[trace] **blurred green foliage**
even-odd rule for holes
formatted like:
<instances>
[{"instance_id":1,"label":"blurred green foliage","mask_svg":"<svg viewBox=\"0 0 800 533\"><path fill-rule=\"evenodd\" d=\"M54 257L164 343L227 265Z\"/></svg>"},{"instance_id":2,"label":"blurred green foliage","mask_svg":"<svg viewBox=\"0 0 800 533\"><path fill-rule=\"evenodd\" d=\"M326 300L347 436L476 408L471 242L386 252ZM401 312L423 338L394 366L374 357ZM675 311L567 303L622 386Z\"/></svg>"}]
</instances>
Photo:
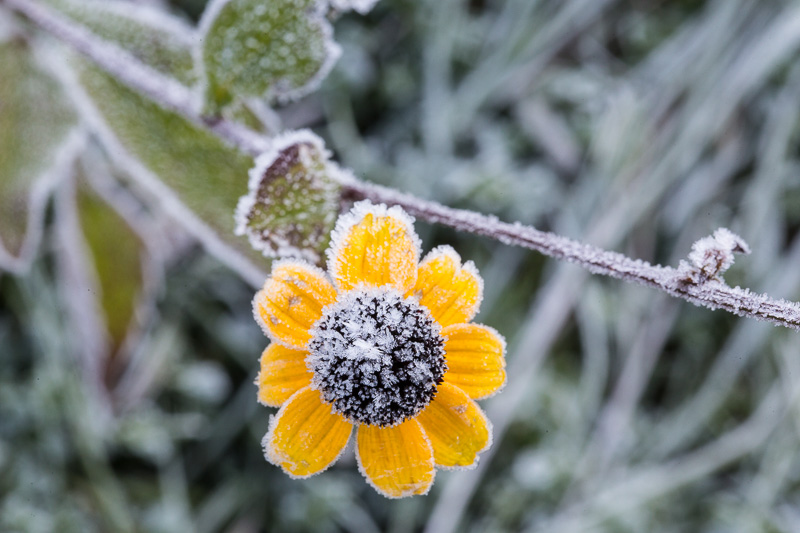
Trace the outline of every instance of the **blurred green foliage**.
<instances>
[{"instance_id":1,"label":"blurred green foliage","mask_svg":"<svg viewBox=\"0 0 800 533\"><path fill-rule=\"evenodd\" d=\"M0 531L392 531L518 531L683 532L690 531L795 532L800 524L800 435L797 430L800 359L796 333L688 305L643 288L591 277L574 267L485 239L417 223L426 250L445 242L476 262L487 284L479 321L499 329L509 339L509 383L505 392L483 403L495 425L495 445L473 472L440 472L430 496L401 501L383 500L360 479L350 452L332 469L307 481L293 481L263 459L259 445L271 411L256 404L253 380L265 339L250 315L253 287L198 248L147 194L124 181L120 186L140 200L164 241L166 278L156 309L124 372L109 383L109 396L98 394L85 380L68 292L63 290L62 251L50 213L46 241L30 274L0 280ZM779 1L488 0L464 2L381 0L366 17L346 12L333 25L343 55L318 92L274 110L284 129L313 127L357 176L445 203L524 222L655 262L678 264L695 240L724 225L742 235L755 251L725 274L729 282L793 300L800 300L800 220L797 216L800 107L800 11L795 3ZM221 234L229 234L251 160L92 68L85 68L81 81L124 146ZM198 20L203 2L174 1L175 16ZM98 272L110 270L120 256L105 257L94 248ZM85 222L97 233L114 222ZM0 149L17 146L0 134Z\"/></svg>"},{"instance_id":2,"label":"blurred green foliage","mask_svg":"<svg viewBox=\"0 0 800 533\"><path fill-rule=\"evenodd\" d=\"M65 102L61 89L48 73L37 63L34 52L24 39L12 37L4 42L0 42L0 104L3 108L0 117L0 174L0 248L4 248L11 256L18 257L22 251L29 222L38 223L35 218L29 219L29 211L34 208L34 183L54 162L54 152L63 141L75 121L75 116L69 104Z\"/></svg>"}]
</instances>

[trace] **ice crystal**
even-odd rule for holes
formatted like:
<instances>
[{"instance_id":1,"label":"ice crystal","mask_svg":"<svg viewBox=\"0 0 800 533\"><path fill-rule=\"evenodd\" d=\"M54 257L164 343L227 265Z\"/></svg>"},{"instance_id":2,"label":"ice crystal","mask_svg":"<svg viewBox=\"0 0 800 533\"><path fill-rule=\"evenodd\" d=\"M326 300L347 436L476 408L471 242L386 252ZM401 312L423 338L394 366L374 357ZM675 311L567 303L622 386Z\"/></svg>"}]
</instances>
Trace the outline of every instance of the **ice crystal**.
<instances>
[{"instance_id":1,"label":"ice crystal","mask_svg":"<svg viewBox=\"0 0 800 533\"><path fill-rule=\"evenodd\" d=\"M734 253L750 254L749 247L742 238L725 228L718 228L713 235L697 240L692 246L692 250L688 256L691 266L683 261L680 267L681 271L686 274L691 282L699 283L715 278L726 271L734 262Z\"/></svg>"},{"instance_id":2,"label":"ice crystal","mask_svg":"<svg viewBox=\"0 0 800 533\"><path fill-rule=\"evenodd\" d=\"M411 299L404 299L399 292L389 289L368 289L349 291L335 304L327 308L323 316L313 327L307 363L314 375L313 386L319 389L325 401L331 403L335 411L356 422L370 425L391 426L416 415L432 400L446 368L440 327L432 318L429 311Z\"/></svg>"}]
</instances>

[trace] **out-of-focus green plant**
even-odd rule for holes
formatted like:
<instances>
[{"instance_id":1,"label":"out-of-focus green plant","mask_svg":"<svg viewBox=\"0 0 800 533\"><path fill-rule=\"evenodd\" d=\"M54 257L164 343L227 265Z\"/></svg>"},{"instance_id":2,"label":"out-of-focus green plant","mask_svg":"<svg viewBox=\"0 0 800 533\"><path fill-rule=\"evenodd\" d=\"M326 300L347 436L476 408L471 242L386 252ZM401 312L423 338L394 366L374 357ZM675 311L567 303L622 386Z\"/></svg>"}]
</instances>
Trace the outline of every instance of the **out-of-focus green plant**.
<instances>
[{"instance_id":1,"label":"out-of-focus green plant","mask_svg":"<svg viewBox=\"0 0 800 533\"><path fill-rule=\"evenodd\" d=\"M482 318L510 338L508 390L486 406L496 430L496 445L475 471L443 474L428 498L392 503L374 497L347 463L305 483L292 482L264 462L258 444L269 423L252 386L263 338L249 316L253 285L261 284L273 256L288 253L318 259L336 214L352 198L351 176L333 164L320 139L291 147L271 169L247 182L255 157L278 132L313 128L353 174L436 201L534 225L653 262L677 264L696 240L724 225L749 240L754 252L725 274L729 282L797 300L797 152L800 28L798 7L786 2L706 1L632 4L614 0L470 2L342 1L156 1L0 0L0 439L0 530L17 531L540 531L796 531L800 467L796 427L797 351L792 332L691 307L646 289L598 279L525 250L439 227L419 226L427 243L456 242L487 278Z\"/></svg>"}]
</instances>

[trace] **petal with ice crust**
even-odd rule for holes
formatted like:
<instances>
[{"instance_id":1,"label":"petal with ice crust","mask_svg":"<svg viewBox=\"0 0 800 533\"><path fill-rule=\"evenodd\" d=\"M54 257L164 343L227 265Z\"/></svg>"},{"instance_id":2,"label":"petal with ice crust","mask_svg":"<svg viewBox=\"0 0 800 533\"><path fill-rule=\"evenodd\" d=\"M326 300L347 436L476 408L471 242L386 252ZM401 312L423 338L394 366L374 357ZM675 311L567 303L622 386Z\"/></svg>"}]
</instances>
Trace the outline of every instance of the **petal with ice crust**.
<instances>
[{"instance_id":1,"label":"petal with ice crust","mask_svg":"<svg viewBox=\"0 0 800 533\"><path fill-rule=\"evenodd\" d=\"M477 313L482 299L483 281L472 262L467 262L462 267L459 255L450 246L440 246L428 253L420 265L416 284L412 292L419 300L420 304L428 308L436 320L443 326L470 321Z\"/></svg>"},{"instance_id":2,"label":"petal with ice crust","mask_svg":"<svg viewBox=\"0 0 800 533\"><path fill-rule=\"evenodd\" d=\"M352 430L352 424L340 415L333 413L330 405L323 403L317 390L306 387L295 393L271 419L270 428L262 442L265 455L268 461L282 468L290 476L298 478L309 477L326 469L340 457L344 450Z\"/></svg>"},{"instance_id":3,"label":"petal with ice crust","mask_svg":"<svg viewBox=\"0 0 800 533\"><path fill-rule=\"evenodd\" d=\"M357 430L357 457L360 471L377 491L389 498L399 498L427 493L433 482L435 473L433 453L430 443L418 422L413 418L396 426L386 427L361 425Z\"/></svg>"},{"instance_id":4,"label":"petal with ice crust","mask_svg":"<svg viewBox=\"0 0 800 533\"><path fill-rule=\"evenodd\" d=\"M309 329L322 315L323 308L336 300L336 290L322 270L300 261L291 261L285 260L276 262L273 267L271 276L267 279L262 290L257 293L253 301L254 316L270 338L287 347L295 349L304 349L311 337Z\"/></svg>"},{"instance_id":5,"label":"petal with ice crust","mask_svg":"<svg viewBox=\"0 0 800 533\"><path fill-rule=\"evenodd\" d=\"M351 212L340 217L333 233L331 245L328 251L328 269L340 291L347 291L362 285L378 287L388 285L404 294L412 288L416 282L420 248L419 240L413 228L413 220L398 207L387 208L384 204L374 205L368 202L358 202Z\"/></svg>"}]
</instances>

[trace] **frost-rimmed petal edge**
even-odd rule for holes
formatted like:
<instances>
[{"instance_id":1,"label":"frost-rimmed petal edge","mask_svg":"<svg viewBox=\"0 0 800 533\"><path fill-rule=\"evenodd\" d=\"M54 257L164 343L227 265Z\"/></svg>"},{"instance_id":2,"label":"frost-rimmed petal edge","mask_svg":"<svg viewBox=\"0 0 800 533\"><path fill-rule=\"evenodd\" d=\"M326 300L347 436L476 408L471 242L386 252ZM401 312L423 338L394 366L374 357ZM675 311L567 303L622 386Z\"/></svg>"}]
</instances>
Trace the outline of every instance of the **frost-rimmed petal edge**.
<instances>
[{"instance_id":1,"label":"frost-rimmed petal edge","mask_svg":"<svg viewBox=\"0 0 800 533\"><path fill-rule=\"evenodd\" d=\"M437 395L428 407L416 417L431 443L437 468L446 469L469 470L477 467L481 453L490 448L493 441L493 426L481 408L461 389L445 382L439 385ZM473 446L464 453L455 448L474 442ZM464 438L467 431L473 432L470 440Z\"/></svg>"},{"instance_id":2,"label":"frost-rimmed petal edge","mask_svg":"<svg viewBox=\"0 0 800 533\"><path fill-rule=\"evenodd\" d=\"M461 388L472 400L480 400L492 397L504 388L507 381L505 356L506 352L506 340L496 329L482 324L468 323L446 325L441 332L445 340L445 350L448 368L443 377L444 381ZM483 381L468 376L483 373ZM471 341L480 345L464 346Z\"/></svg>"},{"instance_id":3,"label":"frost-rimmed petal edge","mask_svg":"<svg viewBox=\"0 0 800 533\"><path fill-rule=\"evenodd\" d=\"M310 329L321 316L324 308L335 301L337 296L336 290L327 274L322 269L300 260L284 259L273 263L271 274L264 283L263 288L257 292L253 299L253 315L265 334L273 341L295 350L304 350L310 337ZM293 300L300 295L294 293L290 296L286 291L293 292L288 285L292 285L298 290L302 289L294 280L288 279L289 283L283 277L284 271L295 269L299 272L304 271L317 282L318 294L310 295L306 294L308 300L314 302L313 306L306 305L306 309L297 309L292 315L291 308L302 302ZM308 312L304 317L300 314L304 310ZM283 319L277 317L278 312ZM288 323L290 318L294 323Z\"/></svg>"},{"instance_id":4,"label":"frost-rimmed petal edge","mask_svg":"<svg viewBox=\"0 0 800 533\"><path fill-rule=\"evenodd\" d=\"M417 297L420 304L429 308L433 316L442 326L470 322L478 312L483 298L483 280L473 262L469 260L462 265L460 256L451 246L443 245L432 249L420 262L416 284L410 293Z\"/></svg>"},{"instance_id":5,"label":"frost-rimmed petal edge","mask_svg":"<svg viewBox=\"0 0 800 533\"><path fill-rule=\"evenodd\" d=\"M262 448L267 461L282 468L285 473L294 479L305 479L325 471L337 461L343 454L352 433L353 424L332 411L329 405L322 402L318 391L306 387L298 391L287 400L278 412L270 417L269 429L262 439ZM318 459L312 467L306 467L306 471L297 468L290 470L301 458L287 456L288 450L278 450L274 442L282 421L294 414L297 428L305 428L306 434L315 434L307 430L313 426L314 420L313 416L331 423L331 429L338 432L333 438L333 445L323 446L318 442L321 454L306 452L308 458ZM333 455L324 455L326 451L335 451ZM306 405L299 405L302 400ZM284 440L297 440L290 438ZM295 413L291 411L300 411Z\"/></svg>"},{"instance_id":6,"label":"frost-rimmed petal edge","mask_svg":"<svg viewBox=\"0 0 800 533\"><path fill-rule=\"evenodd\" d=\"M388 207L384 204L372 204L368 199L355 203L349 212L340 216L332 233L330 246L326 254L329 274L340 291L348 291L361 284L377 286L391 285L404 294L415 286L417 275L417 269L421 252L421 242L413 227L414 219L398 206ZM388 235L376 235L377 232L388 232ZM370 223L379 227L362 227Z\"/></svg>"},{"instance_id":7,"label":"frost-rimmed petal edge","mask_svg":"<svg viewBox=\"0 0 800 533\"><path fill-rule=\"evenodd\" d=\"M278 343L270 343L262 353L259 361L260 365L260 370L254 382L258 388L257 398L260 404L270 407L279 407L299 390L311 384L312 374L306 366L306 361L307 352L288 348Z\"/></svg>"},{"instance_id":8,"label":"frost-rimmed petal edge","mask_svg":"<svg viewBox=\"0 0 800 533\"><path fill-rule=\"evenodd\" d=\"M383 427L362 425L357 428L355 453L359 471L364 477L369 485L379 493L384 496L391 499L397 499L415 495L426 495L430 490L434 481L436 470L433 452L433 447L430 440L421 425L416 419L412 418L396 426ZM378 437L383 438L383 444L395 443L403 431L410 433L398 444L398 451L406 451L410 449L409 444L422 444L415 451L428 465L417 465L424 467L429 479L420 480L407 489L394 492L389 492L387 487L379 485L368 470L370 466L365 464L362 454L367 454L364 450L367 443L360 440ZM408 457L403 457L397 463L402 467L408 467ZM397 474L397 470L386 470L384 476ZM385 459L388 454L378 454L379 459ZM405 442L406 438L411 442Z\"/></svg>"}]
</instances>

